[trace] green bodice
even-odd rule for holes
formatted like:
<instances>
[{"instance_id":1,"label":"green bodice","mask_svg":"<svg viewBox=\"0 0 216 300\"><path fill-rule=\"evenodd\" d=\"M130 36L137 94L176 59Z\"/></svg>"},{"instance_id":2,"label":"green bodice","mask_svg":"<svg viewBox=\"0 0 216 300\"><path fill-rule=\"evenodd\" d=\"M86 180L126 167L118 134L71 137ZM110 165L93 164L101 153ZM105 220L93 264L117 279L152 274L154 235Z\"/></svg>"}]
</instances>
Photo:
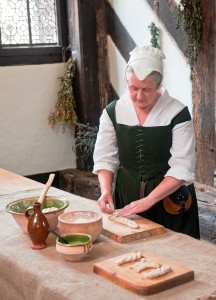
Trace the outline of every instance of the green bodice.
<instances>
[{"instance_id":1,"label":"green bodice","mask_svg":"<svg viewBox=\"0 0 216 300\"><path fill-rule=\"evenodd\" d=\"M119 153L119 158L121 165L127 170L131 172L134 176L139 177L139 180L146 180L157 175L159 173L167 171L169 168L168 161L171 155L170 150L172 143L172 133L171 126L151 127L144 127L139 125L135 126L131 126L119 124L116 124L116 129L117 141Z\"/></svg>"},{"instance_id":2,"label":"green bodice","mask_svg":"<svg viewBox=\"0 0 216 300\"><path fill-rule=\"evenodd\" d=\"M116 123L115 110L116 101L112 101L107 107L107 111L113 123L116 133L120 164L127 170L140 180L145 180L166 172L169 168L168 162L171 156L170 151L172 144L172 130L175 125L176 124L181 122L190 120L191 118L187 107L171 121L171 123L165 126L145 127L140 125L132 126Z\"/></svg>"}]
</instances>

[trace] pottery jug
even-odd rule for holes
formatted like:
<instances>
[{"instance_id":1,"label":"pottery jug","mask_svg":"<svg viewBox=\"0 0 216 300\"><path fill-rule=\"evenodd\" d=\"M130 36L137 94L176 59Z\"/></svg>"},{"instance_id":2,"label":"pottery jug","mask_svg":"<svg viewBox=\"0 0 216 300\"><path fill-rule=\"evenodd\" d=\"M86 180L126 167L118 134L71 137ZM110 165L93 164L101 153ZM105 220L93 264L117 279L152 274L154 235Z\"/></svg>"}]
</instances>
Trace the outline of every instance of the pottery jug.
<instances>
[{"instance_id":1,"label":"pottery jug","mask_svg":"<svg viewBox=\"0 0 216 300\"><path fill-rule=\"evenodd\" d=\"M34 249L42 249L46 247L47 247L46 242L49 233L48 228L49 230L49 224L47 220L43 214L41 210L41 206L42 204L38 202L34 202L33 207L29 207L25 212L25 216L28 220L27 231L30 238L32 242L31 248ZM29 211L32 211L33 209L33 214L29 215Z\"/></svg>"}]
</instances>

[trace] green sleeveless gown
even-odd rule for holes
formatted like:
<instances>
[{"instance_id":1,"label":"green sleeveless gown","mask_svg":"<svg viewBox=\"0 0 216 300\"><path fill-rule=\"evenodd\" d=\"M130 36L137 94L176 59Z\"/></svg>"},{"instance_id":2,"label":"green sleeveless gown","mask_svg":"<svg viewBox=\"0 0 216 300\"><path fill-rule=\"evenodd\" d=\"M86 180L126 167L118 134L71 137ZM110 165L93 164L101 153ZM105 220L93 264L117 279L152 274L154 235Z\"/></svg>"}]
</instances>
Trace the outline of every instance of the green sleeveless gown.
<instances>
[{"instance_id":1,"label":"green sleeveless gown","mask_svg":"<svg viewBox=\"0 0 216 300\"><path fill-rule=\"evenodd\" d=\"M142 182L146 182L145 189L145 197L163 180L165 174L169 168L168 161L171 157L170 150L172 143L172 128L177 124L191 120L190 114L186 106L177 116L173 118L170 124L166 126L144 127L139 125L133 126L118 124L115 117L115 109L116 101L112 101L106 108L108 114L112 122L116 132L120 164L115 176L113 195L114 204L116 209L122 208L133 201L140 199L140 187ZM174 231L184 233L196 238L200 238L197 201L193 183L189 187L191 192L193 201L191 207L185 212L183 216L170 214L164 209L163 201L160 201L147 211L139 215L160 224Z\"/></svg>"}]
</instances>

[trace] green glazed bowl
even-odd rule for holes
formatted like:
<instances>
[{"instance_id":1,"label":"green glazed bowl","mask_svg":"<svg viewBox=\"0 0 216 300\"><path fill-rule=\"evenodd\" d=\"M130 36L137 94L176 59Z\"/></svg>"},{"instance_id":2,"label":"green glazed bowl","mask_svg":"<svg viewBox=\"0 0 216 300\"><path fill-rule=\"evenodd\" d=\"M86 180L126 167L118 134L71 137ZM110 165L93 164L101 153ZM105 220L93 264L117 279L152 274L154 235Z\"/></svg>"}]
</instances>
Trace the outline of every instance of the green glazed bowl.
<instances>
[{"instance_id":1,"label":"green glazed bowl","mask_svg":"<svg viewBox=\"0 0 216 300\"><path fill-rule=\"evenodd\" d=\"M47 196L44 201L42 207L42 211L45 216L46 217L49 224L50 228L54 230L57 228L58 222L58 216L60 216L68 206L69 202L66 200L62 198L58 197ZM40 196L35 196L37 197L32 197L20 199L12 202L8 203L6 207L6 211L12 215L15 221L19 226L26 235L27 233L27 228L28 220L25 216L25 212L27 208L32 207L33 207L34 202L38 201L39 197ZM43 209L48 209L51 208L55 208L57 209L53 211L43 212Z\"/></svg>"},{"instance_id":2,"label":"green glazed bowl","mask_svg":"<svg viewBox=\"0 0 216 300\"><path fill-rule=\"evenodd\" d=\"M73 233L75 234L68 233L70 234L65 234L61 236L69 243L67 244L63 243L59 241L59 237L56 241L56 250L63 255L64 259L70 261L79 261L83 259L92 249L92 239L90 235L83 233Z\"/></svg>"}]
</instances>

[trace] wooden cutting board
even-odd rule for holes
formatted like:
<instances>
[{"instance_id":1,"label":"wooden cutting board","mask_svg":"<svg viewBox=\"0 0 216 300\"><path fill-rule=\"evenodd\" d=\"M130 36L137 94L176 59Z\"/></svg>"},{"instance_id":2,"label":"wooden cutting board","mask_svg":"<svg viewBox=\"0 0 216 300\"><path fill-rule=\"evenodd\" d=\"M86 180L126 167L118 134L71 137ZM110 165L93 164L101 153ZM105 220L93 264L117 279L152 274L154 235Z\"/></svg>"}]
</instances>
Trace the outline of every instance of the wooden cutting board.
<instances>
[{"instance_id":1,"label":"wooden cutting board","mask_svg":"<svg viewBox=\"0 0 216 300\"><path fill-rule=\"evenodd\" d=\"M122 243L132 242L133 241L149 237L155 235L161 234L165 232L165 228L161 225L136 215L131 216L130 219L134 221L139 225L139 229L131 229L131 228L127 226L108 219L109 215L105 214L103 214L103 228L101 233L105 236L117 242Z\"/></svg>"},{"instance_id":2,"label":"wooden cutting board","mask_svg":"<svg viewBox=\"0 0 216 300\"><path fill-rule=\"evenodd\" d=\"M148 268L140 273L136 273L134 269L131 269L131 266L138 262L130 262L119 266L117 262L118 262L120 258L133 254L134 253L130 253L102 261L94 264L94 272L108 279L122 287L127 289L140 295L148 295L163 291L163 290L171 288L192 280L194 279L194 271L187 268L174 262L141 250L144 256L149 259L162 265L167 265L171 267L172 271L163 276L152 279L148 279L144 278L144 274L153 270L152 268Z\"/></svg>"}]
</instances>

